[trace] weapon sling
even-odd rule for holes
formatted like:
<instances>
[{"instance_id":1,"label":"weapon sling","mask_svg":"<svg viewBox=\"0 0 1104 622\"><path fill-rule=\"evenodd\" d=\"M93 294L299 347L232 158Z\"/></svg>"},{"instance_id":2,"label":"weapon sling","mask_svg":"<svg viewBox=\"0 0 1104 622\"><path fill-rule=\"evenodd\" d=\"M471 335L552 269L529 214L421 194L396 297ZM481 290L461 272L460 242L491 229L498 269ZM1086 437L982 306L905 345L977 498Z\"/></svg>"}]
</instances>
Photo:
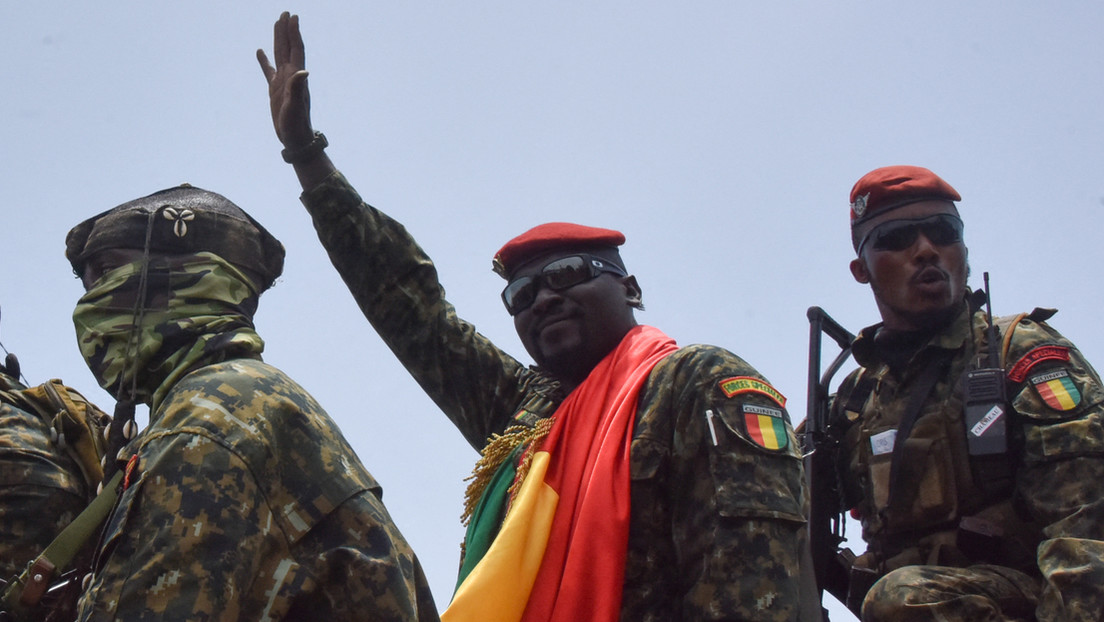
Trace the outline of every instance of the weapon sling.
<instances>
[{"instance_id":1,"label":"weapon sling","mask_svg":"<svg viewBox=\"0 0 1104 622\"><path fill-rule=\"evenodd\" d=\"M83 545L95 532L113 508L118 496L118 489L124 473L119 470L102 491L46 548L27 568L21 575L8 586L3 595L4 604L7 609L16 611L20 609L35 606L47 590L55 573L69 564Z\"/></svg>"},{"instance_id":2,"label":"weapon sling","mask_svg":"<svg viewBox=\"0 0 1104 622\"><path fill-rule=\"evenodd\" d=\"M940 358L933 356L927 363L916 381L916 390L912 395L905 412L900 422L895 438L891 460L889 488L889 507L895 507L900 493L899 479L905 444L917 420L927 398L937 381L943 362Z\"/></svg>"}]
</instances>

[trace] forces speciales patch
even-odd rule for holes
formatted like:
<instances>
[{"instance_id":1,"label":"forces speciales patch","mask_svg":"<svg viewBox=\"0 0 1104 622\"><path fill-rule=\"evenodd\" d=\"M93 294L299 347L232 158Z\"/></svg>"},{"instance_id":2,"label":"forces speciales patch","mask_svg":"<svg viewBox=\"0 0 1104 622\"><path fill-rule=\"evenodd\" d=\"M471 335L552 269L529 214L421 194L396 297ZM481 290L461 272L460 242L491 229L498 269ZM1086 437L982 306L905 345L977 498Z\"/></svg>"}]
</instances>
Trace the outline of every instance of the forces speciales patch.
<instances>
[{"instance_id":1,"label":"forces speciales patch","mask_svg":"<svg viewBox=\"0 0 1104 622\"><path fill-rule=\"evenodd\" d=\"M743 393L755 393L767 396L781 407L785 407L786 398L769 384L757 378L749 376L737 376L726 379L720 381L719 387L728 398L732 398L736 395Z\"/></svg>"},{"instance_id":2,"label":"forces speciales patch","mask_svg":"<svg viewBox=\"0 0 1104 622\"><path fill-rule=\"evenodd\" d=\"M1008 372L1008 377L1013 381L1018 383L1024 380L1030 370L1038 364L1047 361L1069 362L1070 358L1068 347L1052 345L1046 345L1034 348L1018 360Z\"/></svg>"},{"instance_id":3,"label":"forces speciales patch","mask_svg":"<svg viewBox=\"0 0 1104 622\"><path fill-rule=\"evenodd\" d=\"M1031 383L1039 395L1048 406L1056 410L1063 411L1071 410L1077 407L1081 400L1081 394L1066 369L1057 369L1038 374L1030 378Z\"/></svg>"}]
</instances>

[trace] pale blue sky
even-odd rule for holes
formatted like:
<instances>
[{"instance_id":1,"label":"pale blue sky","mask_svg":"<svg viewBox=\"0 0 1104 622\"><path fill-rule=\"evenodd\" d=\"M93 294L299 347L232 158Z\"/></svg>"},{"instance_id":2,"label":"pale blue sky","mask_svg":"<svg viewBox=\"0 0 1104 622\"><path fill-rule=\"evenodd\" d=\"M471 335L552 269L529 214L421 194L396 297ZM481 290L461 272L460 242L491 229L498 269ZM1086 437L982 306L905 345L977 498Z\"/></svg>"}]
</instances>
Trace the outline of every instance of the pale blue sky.
<instances>
[{"instance_id":1,"label":"pale blue sky","mask_svg":"<svg viewBox=\"0 0 1104 622\"><path fill-rule=\"evenodd\" d=\"M32 383L59 376L110 407L77 353L69 314L81 290L63 257L63 235L76 222L127 200L185 181L227 195L266 225L288 247L286 274L262 300L257 326L268 343L266 359L298 379L333 415L385 489L385 502L424 563L440 607L448 603L457 559L463 482L477 456L398 365L358 312L313 234L292 170L280 160L255 49L271 50L271 24L283 8L301 13L317 128L328 134L333 159L369 201L403 221L438 263L443 282L460 313L506 349L527 360L497 296L503 284L490 270L490 256L505 240L542 221L568 220L621 229L629 239L622 253L644 289L647 311L638 316L686 344L704 342L726 346L752 363L786 395L795 421L805 416L806 307L819 303L853 331L878 319L871 295L850 278L846 196L855 180L873 167L913 163L932 168L959 190L975 279L989 270L998 315L1049 305L1062 310L1051 322L1103 366L1099 233L1104 227L1104 56L1099 54L1104 8L1097 2L613 2L331 2L299 7L267 2L1 2L4 99L0 102L5 266L0 272L1 340L20 357Z\"/></svg>"}]
</instances>

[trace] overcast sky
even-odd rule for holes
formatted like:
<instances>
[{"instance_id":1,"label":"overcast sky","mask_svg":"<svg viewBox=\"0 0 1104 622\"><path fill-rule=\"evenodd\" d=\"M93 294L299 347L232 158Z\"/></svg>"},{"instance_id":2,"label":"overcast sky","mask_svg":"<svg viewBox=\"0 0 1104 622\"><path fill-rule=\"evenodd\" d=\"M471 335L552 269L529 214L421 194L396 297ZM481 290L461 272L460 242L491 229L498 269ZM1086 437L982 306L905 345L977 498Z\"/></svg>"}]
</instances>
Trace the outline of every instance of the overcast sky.
<instances>
[{"instance_id":1,"label":"overcast sky","mask_svg":"<svg viewBox=\"0 0 1104 622\"><path fill-rule=\"evenodd\" d=\"M644 290L643 322L658 326L680 342L726 346L753 364L786 395L794 422L804 418L808 306L821 305L853 331L878 320L870 290L850 279L847 204L851 184L873 167L909 163L933 168L960 192L975 286L988 270L997 315L1043 306L1061 309L1051 323L1076 343L1090 360L1104 366L1100 272L1104 201L1104 6L1097 2L559 2L333 2L300 7L264 2L2 2L0 6L3 98L0 102L3 195L0 341L20 358L32 384L60 376L110 411L110 398L96 386L75 345L70 312L82 291L63 256L65 234L76 222L126 201L184 181L226 195L263 223L288 247L285 274L261 302L257 328L268 343L264 358L297 379L329 410L385 490L384 501L425 565L440 608L449 601L458 556L463 480L478 457L394 360L359 312L315 238L290 166L281 162L255 49L271 50L272 23L284 8L301 14L316 126L329 136L331 157L367 200L402 221L436 261L450 299L464 316L505 349L528 361L497 295L504 283L490 271L490 258L503 242L539 222L565 220L619 229L629 237L622 254Z\"/></svg>"}]
</instances>

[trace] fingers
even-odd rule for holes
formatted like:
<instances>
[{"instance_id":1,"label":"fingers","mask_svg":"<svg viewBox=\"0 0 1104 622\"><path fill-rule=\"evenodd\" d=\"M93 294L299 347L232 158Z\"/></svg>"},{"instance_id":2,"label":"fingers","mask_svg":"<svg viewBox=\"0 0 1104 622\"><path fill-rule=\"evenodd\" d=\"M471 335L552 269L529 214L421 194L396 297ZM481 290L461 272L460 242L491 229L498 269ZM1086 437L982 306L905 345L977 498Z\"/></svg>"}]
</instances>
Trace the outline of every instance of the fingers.
<instances>
[{"instance_id":1,"label":"fingers","mask_svg":"<svg viewBox=\"0 0 1104 622\"><path fill-rule=\"evenodd\" d=\"M298 16L285 11L280 16L274 25L274 55L275 67L280 68L290 64L297 69L305 67L305 56L303 42L299 27L299 20Z\"/></svg>"},{"instance_id":2,"label":"fingers","mask_svg":"<svg viewBox=\"0 0 1104 622\"><path fill-rule=\"evenodd\" d=\"M288 44L290 49L290 61L296 67L301 68L305 68L305 52L304 45L299 26L299 19L298 15L291 15L289 19L286 31Z\"/></svg>"},{"instance_id":3,"label":"fingers","mask_svg":"<svg viewBox=\"0 0 1104 622\"><path fill-rule=\"evenodd\" d=\"M302 71L305 64L305 55L303 41L300 33L298 16L285 11L280 16L275 23L273 32L274 50L274 63L270 63L266 55L262 49L257 50L257 58L266 79L271 85L279 70L287 71L289 67L293 71Z\"/></svg>"},{"instance_id":4,"label":"fingers","mask_svg":"<svg viewBox=\"0 0 1104 622\"><path fill-rule=\"evenodd\" d=\"M256 55L265 78L267 82L271 83L275 75L276 70L269 62L265 53L262 49L258 49Z\"/></svg>"},{"instance_id":5,"label":"fingers","mask_svg":"<svg viewBox=\"0 0 1104 622\"><path fill-rule=\"evenodd\" d=\"M289 78L287 88L290 95L294 101L309 102L309 93L307 85L307 79L309 72L305 70L299 70ZM309 103L306 105L309 107Z\"/></svg>"},{"instance_id":6,"label":"fingers","mask_svg":"<svg viewBox=\"0 0 1104 622\"><path fill-rule=\"evenodd\" d=\"M274 60L277 67L284 65L288 59L288 49L287 26L290 16L285 10L274 24L273 38L274 46Z\"/></svg>"}]
</instances>

